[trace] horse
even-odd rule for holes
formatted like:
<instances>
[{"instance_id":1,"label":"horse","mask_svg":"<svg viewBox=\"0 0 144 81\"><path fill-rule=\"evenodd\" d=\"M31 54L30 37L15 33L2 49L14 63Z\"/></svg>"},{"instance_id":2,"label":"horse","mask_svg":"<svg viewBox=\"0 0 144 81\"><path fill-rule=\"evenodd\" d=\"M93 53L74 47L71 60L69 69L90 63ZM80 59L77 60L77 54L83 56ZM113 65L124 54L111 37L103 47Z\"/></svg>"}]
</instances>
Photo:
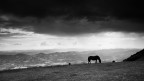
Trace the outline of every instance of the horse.
<instances>
[{"instance_id":1,"label":"horse","mask_svg":"<svg viewBox=\"0 0 144 81\"><path fill-rule=\"evenodd\" d=\"M95 56L89 56L88 59L88 65L90 63L91 65L91 60L95 60L95 62L96 64L98 59L100 64L101 62L101 60L99 56L97 55Z\"/></svg>"}]
</instances>

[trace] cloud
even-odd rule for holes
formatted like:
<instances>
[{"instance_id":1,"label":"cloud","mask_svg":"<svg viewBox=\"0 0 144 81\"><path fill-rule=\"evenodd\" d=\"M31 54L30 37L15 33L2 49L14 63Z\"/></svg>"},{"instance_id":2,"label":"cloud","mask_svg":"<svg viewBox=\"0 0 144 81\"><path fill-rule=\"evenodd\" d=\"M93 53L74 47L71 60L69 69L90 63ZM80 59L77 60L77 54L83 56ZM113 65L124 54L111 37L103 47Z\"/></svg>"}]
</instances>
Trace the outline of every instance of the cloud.
<instances>
[{"instance_id":1,"label":"cloud","mask_svg":"<svg viewBox=\"0 0 144 81\"><path fill-rule=\"evenodd\" d=\"M48 1L38 1L32 2L34 1L21 0L7 1L7 0L2 3L0 3L0 26L5 25L3 27L8 29L8 28L12 27L13 29L17 29L17 28L26 30L41 34L48 34L65 36L80 35L92 33L106 32L108 31L129 32L143 33L144 32L143 15L143 7L140 6L139 2L135 2L133 1L129 2L122 0L115 1L111 0L105 0L85 1L86 0L80 1L75 1L77 0L69 1L65 0L63 1L65 2L52 0Z\"/></svg>"},{"instance_id":2,"label":"cloud","mask_svg":"<svg viewBox=\"0 0 144 81\"><path fill-rule=\"evenodd\" d=\"M18 43L15 43L15 44L12 45L18 45L18 46L23 44Z\"/></svg>"},{"instance_id":3,"label":"cloud","mask_svg":"<svg viewBox=\"0 0 144 81\"><path fill-rule=\"evenodd\" d=\"M75 18L67 19L68 17L69 16L52 17L47 17L40 19L39 19L32 17L19 17L12 15L14 16L9 17L9 21L6 22L10 24L6 24L4 23L0 28L11 29L16 33L17 29L21 30L30 31L28 32L33 32L41 34L46 34L59 35L68 36L73 35L78 35L94 33L105 32L109 31L126 32L130 32L143 33L144 31L144 27L143 29L144 24L141 22L137 22L126 20L121 20L114 17L106 16L108 17L98 17L101 18L94 21L89 20L87 17L79 18ZM3 32L3 34L7 32L8 34L8 31L2 32L1 30L1 35ZM18 33L20 33L19 31ZM17 25L14 25L15 24ZM12 34L12 31L11 32ZM21 32L22 34L22 31Z\"/></svg>"},{"instance_id":4,"label":"cloud","mask_svg":"<svg viewBox=\"0 0 144 81\"><path fill-rule=\"evenodd\" d=\"M135 32L140 33L144 32L144 27L143 29L144 24L143 23L139 23L133 22L126 20L120 20L112 18L108 20L107 20L103 18L103 20L95 21L89 21L87 18L83 17L85 18L77 19L68 20L62 19L55 19L51 21L43 20L39 23L38 24L34 24L34 31L38 33L52 34L61 35L78 35L83 34L96 33L110 31L127 32Z\"/></svg>"},{"instance_id":5,"label":"cloud","mask_svg":"<svg viewBox=\"0 0 144 81\"><path fill-rule=\"evenodd\" d=\"M143 9L143 3L140 1L134 1L116 0L118 1L110 0L96 0L92 1L86 0L79 0L81 1L73 0L69 1L65 0L60 1L54 0L44 1L46 0L39 0L35 1L27 0L12 0L14 1L8 0L3 0L0 4L0 14L11 14L22 17L32 17L43 18L49 16L54 16L52 17L67 15L70 17L68 18L79 17L77 18L85 17L89 17L87 18L97 20L93 17L115 16L114 17L122 19L136 19L140 20L139 19L143 20L144 16L143 17L144 12L142 11Z\"/></svg>"},{"instance_id":6,"label":"cloud","mask_svg":"<svg viewBox=\"0 0 144 81\"><path fill-rule=\"evenodd\" d=\"M0 15L0 20L7 21L9 20L9 17L2 15L1 17Z\"/></svg>"}]
</instances>

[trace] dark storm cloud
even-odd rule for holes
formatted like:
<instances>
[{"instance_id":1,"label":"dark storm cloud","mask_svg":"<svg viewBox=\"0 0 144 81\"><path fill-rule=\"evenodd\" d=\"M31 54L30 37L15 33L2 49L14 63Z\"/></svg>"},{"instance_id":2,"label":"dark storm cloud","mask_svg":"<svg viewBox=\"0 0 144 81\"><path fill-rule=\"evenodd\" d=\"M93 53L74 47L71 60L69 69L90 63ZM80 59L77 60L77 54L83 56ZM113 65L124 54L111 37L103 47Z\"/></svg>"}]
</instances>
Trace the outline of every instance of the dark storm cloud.
<instances>
[{"instance_id":1,"label":"dark storm cloud","mask_svg":"<svg viewBox=\"0 0 144 81\"><path fill-rule=\"evenodd\" d=\"M137 1L133 1L129 2L125 0L94 0L96 1L90 0L60 0L10 0L1 0L0 5L0 11L1 17L0 22L3 23L7 23L5 27L11 26L16 27L21 27L16 25L23 25L28 26L26 25L30 25L34 26L26 29L34 29L35 32L40 33L59 34L72 35L88 33L92 33L104 31L114 31L135 32L144 32L144 30L143 25L144 27L143 20L144 16L142 15L144 14L143 9L142 3ZM11 15L12 16L7 17L7 15ZM5 15L6 15L6 16L2 16Z\"/></svg>"},{"instance_id":2,"label":"dark storm cloud","mask_svg":"<svg viewBox=\"0 0 144 81\"><path fill-rule=\"evenodd\" d=\"M41 18L41 17L52 16L57 16L68 15L71 17L81 17L85 16L89 17L94 16L106 16L110 15L115 16L122 18L141 18L142 15L143 17L143 10L142 12L143 7L141 2L135 1L117 0L118 1L112 0L60 0L62 1L58 0L1 0L0 5L0 9L1 13L9 13L14 14L20 16L33 16Z\"/></svg>"},{"instance_id":3,"label":"dark storm cloud","mask_svg":"<svg viewBox=\"0 0 144 81\"><path fill-rule=\"evenodd\" d=\"M73 35L89 33L95 33L107 31L111 31L126 32L132 32L143 33L144 31L144 27L143 29L144 24L142 23L133 22L126 20L119 20L111 18L112 19L107 20L107 19L100 21L92 21L94 22L88 21L87 17L82 19L76 19L68 21L63 20L59 19L55 19L55 21L51 22L42 21L42 22L33 26L36 27L35 32L44 33L48 33L62 35L60 34L67 35Z\"/></svg>"}]
</instances>

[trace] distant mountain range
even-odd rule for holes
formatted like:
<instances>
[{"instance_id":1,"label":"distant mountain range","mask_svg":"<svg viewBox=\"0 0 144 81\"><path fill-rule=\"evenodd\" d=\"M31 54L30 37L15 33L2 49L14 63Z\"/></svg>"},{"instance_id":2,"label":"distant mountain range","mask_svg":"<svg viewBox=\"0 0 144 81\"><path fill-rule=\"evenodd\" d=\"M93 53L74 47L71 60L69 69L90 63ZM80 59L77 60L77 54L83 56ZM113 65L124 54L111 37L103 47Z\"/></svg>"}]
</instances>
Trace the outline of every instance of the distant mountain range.
<instances>
[{"instance_id":1,"label":"distant mountain range","mask_svg":"<svg viewBox=\"0 0 144 81\"><path fill-rule=\"evenodd\" d=\"M139 51L136 53L127 58L128 59L122 60L125 61L144 61L144 49L140 51Z\"/></svg>"},{"instance_id":2,"label":"distant mountain range","mask_svg":"<svg viewBox=\"0 0 144 81\"><path fill-rule=\"evenodd\" d=\"M91 55L91 56L94 55L99 55L101 58L103 63L104 62L112 62L113 60L117 61L121 61L126 58L127 58L131 55L136 53L137 52L141 50L139 49L106 49L102 50L88 51L77 52L79 51L60 52L55 52L47 53L43 53L42 51L38 51L42 53L40 53L34 54L35 53L37 52L35 50L34 53L33 53L32 52L33 51L29 51L29 54L28 53L27 55L25 51L21 51L21 53L19 52L15 52L18 54L14 54L14 52L13 52L12 56L10 52L5 53L2 55L0 55L0 67L1 71L3 69L9 69L19 67L19 68L22 67L27 67L44 66L57 65L61 64L65 64L72 63L72 64L79 63L86 63L87 61L87 57ZM30 52L31 53L32 53L31 55Z\"/></svg>"},{"instance_id":3,"label":"distant mountain range","mask_svg":"<svg viewBox=\"0 0 144 81\"><path fill-rule=\"evenodd\" d=\"M33 55L29 55L20 53L15 55L0 55L0 67L1 71L3 69L9 69L17 67L28 67L43 66L58 65L62 64L75 63L80 63L84 61L80 55L73 52L54 52L56 53L51 53L47 54L41 53Z\"/></svg>"}]
</instances>

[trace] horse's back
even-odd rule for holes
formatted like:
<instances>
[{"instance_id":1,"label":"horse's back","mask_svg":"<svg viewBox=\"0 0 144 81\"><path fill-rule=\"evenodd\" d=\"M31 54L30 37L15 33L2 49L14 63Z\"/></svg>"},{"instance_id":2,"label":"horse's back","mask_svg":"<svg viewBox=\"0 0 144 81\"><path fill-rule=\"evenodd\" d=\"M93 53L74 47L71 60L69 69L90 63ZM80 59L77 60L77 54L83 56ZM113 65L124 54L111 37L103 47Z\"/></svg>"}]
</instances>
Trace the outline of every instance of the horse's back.
<instances>
[{"instance_id":1,"label":"horse's back","mask_svg":"<svg viewBox=\"0 0 144 81\"><path fill-rule=\"evenodd\" d=\"M96 55L97 56L89 56L88 59L95 60L100 57Z\"/></svg>"},{"instance_id":2,"label":"horse's back","mask_svg":"<svg viewBox=\"0 0 144 81\"><path fill-rule=\"evenodd\" d=\"M88 59L92 59L91 60L95 58L94 56L89 56Z\"/></svg>"}]
</instances>

